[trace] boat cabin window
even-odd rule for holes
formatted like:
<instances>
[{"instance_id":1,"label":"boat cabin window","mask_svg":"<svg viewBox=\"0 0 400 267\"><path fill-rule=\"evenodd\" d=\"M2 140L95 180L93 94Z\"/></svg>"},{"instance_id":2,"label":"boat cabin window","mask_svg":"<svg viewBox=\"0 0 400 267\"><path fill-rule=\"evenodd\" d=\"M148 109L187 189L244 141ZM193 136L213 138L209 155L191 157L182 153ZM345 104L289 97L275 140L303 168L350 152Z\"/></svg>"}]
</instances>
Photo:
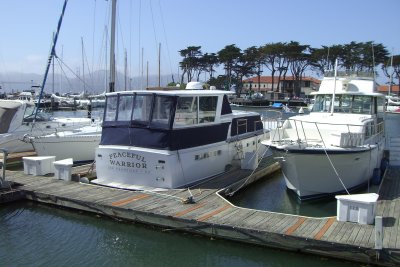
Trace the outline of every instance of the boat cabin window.
<instances>
[{"instance_id":1,"label":"boat cabin window","mask_svg":"<svg viewBox=\"0 0 400 267\"><path fill-rule=\"evenodd\" d=\"M334 112L343 113L368 114L372 114L374 111L373 98L370 96L364 96L340 94L335 96L334 105ZM316 95L315 102L313 107L312 112L331 112L332 95L331 94L327 95Z\"/></svg>"},{"instance_id":2,"label":"boat cabin window","mask_svg":"<svg viewBox=\"0 0 400 267\"><path fill-rule=\"evenodd\" d=\"M118 106L117 121L130 121L131 119L133 103L133 95L120 95L119 100Z\"/></svg>"},{"instance_id":3,"label":"boat cabin window","mask_svg":"<svg viewBox=\"0 0 400 267\"><path fill-rule=\"evenodd\" d=\"M27 105L23 115L24 117L25 118L29 116L30 116L35 113L35 105Z\"/></svg>"},{"instance_id":4,"label":"boat cabin window","mask_svg":"<svg viewBox=\"0 0 400 267\"><path fill-rule=\"evenodd\" d=\"M150 120L150 114L152 103L152 101L153 95L141 95L137 94L135 97L133 111L132 121L141 123L139 122L148 123Z\"/></svg>"},{"instance_id":5,"label":"boat cabin window","mask_svg":"<svg viewBox=\"0 0 400 267\"><path fill-rule=\"evenodd\" d=\"M366 114L371 114L372 101L372 97L368 96L354 96L353 106L352 111L353 113Z\"/></svg>"},{"instance_id":6,"label":"boat cabin window","mask_svg":"<svg viewBox=\"0 0 400 267\"><path fill-rule=\"evenodd\" d=\"M44 121L49 121L51 117L50 116L48 113L43 112L39 110L40 111L36 113L36 110L35 105L27 105L25 109L24 114L23 122L27 123L35 121L35 122Z\"/></svg>"},{"instance_id":7,"label":"boat cabin window","mask_svg":"<svg viewBox=\"0 0 400 267\"><path fill-rule=\"evenodd\" d=\"M179 97L177 103L174 125L179 126L181 126L197 124L198 120L198 112L197 97Z\"/></svg>"},{"instance_id":8,"label":"boat cabin window","mask_svg":"<svg viewBox=\"0 0 400 267\"><path fill-rule=\"evenodd\" d=\"M173 97L167 96L156 95L155 97L153 113L152 114L152 118L151 122L152 126L159 128L165 128L163 129L169 128L171 115L174 106L174 102L175 102Z\"/></svg>"},{"instance_id":9,"label":"boat cabin window","mask_svg":"<svg viewBox=\"0 0 400 267\"><path fill-rule=\"evenodd\" d=\"M330 108L332 97L332 95L317 95L315 99L315 102L312 109L313 112L330 112Z\"/></svg>"},{"instance_id":10,"label":"boat cabin window","mask_svg":"<svg viewBox=\"0 0 400 267\"><path fill-rule=\"evenodd\" d=\"M217 108L218 96L205 96L183 97L182 96L178 98L174 124L176 126L181 126L197 124L208 123L215 121L216 113Z\"/></svg>"},{"instance_id":11,"label":"boat cabin window","mask_svg":"<svg viewBox=\"0 0 400 267\"><path fill-rule=\"evenodd\" d=\"M202 96L200 97L199 98L199 122L201 123L214 122L215 120L217 105L218 97L216 96Z\"/></svg>"},{"instance_id":12,"label":"boat cabin window","mask_svg":"<svg viewBox=\"0 0 400 267\"><path fill-rule=\"evenodd\" d=\"M384 113L385 111L385 99L382 97L378 97L377 100L377 110L378 114L380 113Z\"/></svg>"},{"instance_id":13,"label":"boat cabin window","mask_svg":"<svg viewBox=\"0 0 400 267\"><path fill-rule=\"evenodd\" d=\"M107 97L106 107L105 112L104 121L115 121L117 112L118 97L116 94L115 96L111 96Z\"/></svg>"}]
</instances>

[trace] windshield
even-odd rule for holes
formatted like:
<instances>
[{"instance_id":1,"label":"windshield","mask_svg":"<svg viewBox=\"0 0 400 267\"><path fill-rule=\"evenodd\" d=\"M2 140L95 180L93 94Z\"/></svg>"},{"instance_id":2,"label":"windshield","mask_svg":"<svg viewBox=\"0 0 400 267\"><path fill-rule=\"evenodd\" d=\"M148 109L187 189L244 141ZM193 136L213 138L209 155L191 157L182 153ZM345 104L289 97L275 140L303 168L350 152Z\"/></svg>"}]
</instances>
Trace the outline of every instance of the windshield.
<instances>
[{"instance_id":1,"label":"windshield","mask_svg":"<svg viewBox=\"0 0 400 267\"><path fill-rule=\"evenodd\" d=\"M334 113L345 113L366 114L373 114L373 100L372 96L352 95L336 95L333 102L334 108ZM315 102L312 109L312 112L331 112L332 106L332 97L331 93L326 95L316 95Z\"/></svg>"},{"instance_id":2,"label":"windshield","mask_svg":"<svg viewBox=\"0 0 400 267\"><path fill-rule=\"evenodd\" d=\"M171 118L172 118L175 100L173 96L167 96L148 94L123 94L119 95L115 95L107 96L107 102L104 117L104 122L110 125L121 125L130 126L134 125L139 126L150 126L156 128L161 128L165 129L170 127Z\"/></svg>"}]
</instances>

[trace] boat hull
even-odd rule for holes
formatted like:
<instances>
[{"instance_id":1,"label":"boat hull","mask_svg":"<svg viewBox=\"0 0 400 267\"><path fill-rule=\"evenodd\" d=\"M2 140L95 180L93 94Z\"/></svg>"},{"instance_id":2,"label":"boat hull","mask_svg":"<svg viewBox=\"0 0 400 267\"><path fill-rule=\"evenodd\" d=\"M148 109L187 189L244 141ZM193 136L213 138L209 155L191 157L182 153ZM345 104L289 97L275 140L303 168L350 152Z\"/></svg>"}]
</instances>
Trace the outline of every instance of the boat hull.
<instances>
[{"instance_id":1,"label":"boat hull","mask_svg":"<svg viewBox=\"0 0 400 267\"><path fill-rule=\"evenodd\" d=\"M35 138L32 142L34 148L38 156L45 156L49 155L56 156L56 160L62 160L68 158L72 158L75 163L80 163L85 162L94 161L95 155L95 151L99 144L101 138L101 134L80 135L70 136L63 136L61 132L61 135L57 134L47 135L47 136Z\"/></svg>"},{"instance_id":2,"label":"boat hull","mask_svg":"<svg viewBox=\"0 0 400 267\"><path fill-rule=\"evenodd\" d=\"M51 121L37 122L33 124L29 122L23 123L16 129L6 133L0 134L0 148L6 149L9 153L13 153L30 151L34 150L29 137L34 137L41 136L57 132L69 131L75 129L82 127L91 125L92 122L91 119L85 118L57 118Z\"/></svg>"},{"instance_id":3,"label":"boat hull","mask_svg":"<svg viewBox=\"0 0 400 267\"><path fill-rule=\"evenodd\" d=\"M241 140L242 144L240 146L243 150L238 153L238 143L225 141L217 143L185 149L172 151L166 150L121 146L100 145L96 150L96 168L97 178L94 182L99 184L116 187L135 189L152 188L164 188L171 189L191 186L228 170L232 167L241 165L242 156L246 153L257 153L260 157L265 153L265 148L257 141L264 138L262 133L262 135Z\"/></svg>"},{"instance_id":4,"label":"boat hull","mask_svg":"<svg viewBox=\"0 0 400 267\"><path fill-rule=\"evenodd\" d=\"M23 140L25 133L19 132L13 132L15 133L10 133L0 134L0 148L5 149L10 153L16 153L23 152L34 151L32 144L28 142L24 142Z\"/></svg>"},{"instance_id":5,"label":"boat hull","mask_svg":"<svg viewBox=\"0 0 400 267\"><path fill-rule=\"evenodd\" d=\"M369 147L362 150L351 150L333 151L327 150L329 159L323 149L298 150L294 151L289 150L281 151L282 160L279 162L288 188L294 191L301 200L313 199L331 196L335 194L353 190L365 185L372 176L375 168L379 168L383 154L384 145L382 141L382 144Z\"/></svg>"}]
</instances>

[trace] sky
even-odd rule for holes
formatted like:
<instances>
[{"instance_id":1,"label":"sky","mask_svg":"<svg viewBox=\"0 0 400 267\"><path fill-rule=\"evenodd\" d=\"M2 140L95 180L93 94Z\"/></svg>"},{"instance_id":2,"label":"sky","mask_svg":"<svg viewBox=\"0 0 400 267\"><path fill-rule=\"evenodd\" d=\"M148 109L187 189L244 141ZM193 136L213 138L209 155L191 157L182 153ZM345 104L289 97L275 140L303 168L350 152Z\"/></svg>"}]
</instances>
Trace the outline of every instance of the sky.
<instances>
[{"instance_id":1,"label":"sky","mask_svg":"<svg viewBox=\"0 0 400 267\"><path fill-rule=\"evenodd\" d=\"M234 0L117 0L117 70L124 73L125 51L127 55L127 65L130 76L139 76L144 72L148 61L150 74L158 74L158 49L161 42L161 74L178 73L178 64L181 58L178 51L192 45L201 46L202 53L216 53L227 45L234 44L243 50L252 46L260 46L268 43L296 41L316 47L350 43L351 41L362 42L372 41L383 44L391 53L400 54L400 0L337 0L333 1L315 0L248 0L244 1ZM0 83L2 78L1 73L16 72L44 74L50 49L52 36L56 29L64 0L0 0ZM111 0L69 0L66 9L56 49L58 55L65 64L64 70L69 76L67 68L76 73L91 72L98 69L105 69L107 64L109 43L105 41L109 27Z\"/></svg>"}]
</instances>

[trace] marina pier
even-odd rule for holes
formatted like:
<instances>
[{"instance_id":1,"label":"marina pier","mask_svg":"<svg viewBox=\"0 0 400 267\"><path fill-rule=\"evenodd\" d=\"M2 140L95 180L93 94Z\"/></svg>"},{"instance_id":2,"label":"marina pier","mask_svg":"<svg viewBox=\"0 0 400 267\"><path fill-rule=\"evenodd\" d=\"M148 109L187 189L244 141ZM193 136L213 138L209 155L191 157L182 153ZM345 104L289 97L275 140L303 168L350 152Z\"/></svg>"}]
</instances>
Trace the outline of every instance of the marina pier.
<instances>
[{"instance_id":1,"label":"marina pier","mask_svg":"<svg viewBox=\"0 0 400 267\"><path fill-rule=\"evenodd\" d=\"M230 203L228 198L224 198L222 194L238 189L244 181L248 183L262 178L266 175L279 169L277 165L267 163L258 167L249 180L250 171L231 171L210 183L205 183L189 190L185 189L169 190L160 192L132 191L56 179L52 176L40 176L26 175L21 171L6 171L6 180L14 183L13 189L1 194L1 201L9 201L13 199L22 199L90 212L119 221L130 221L158 227L164 231L181 231L255 245L319 255L364 263L388 266L398 266L400 262L400 238L399 234L400 198L399 168L391 167L387 170L380 190L376 213L377 218L382 217L382 240L376 239L377 225L365 225L349 222L340 222L334 217L317 218L257 210L238 207ZM226 183L234 176L236 183ZM85 172L80 169L73 172Z\"/></svg>"}]
</instances>

